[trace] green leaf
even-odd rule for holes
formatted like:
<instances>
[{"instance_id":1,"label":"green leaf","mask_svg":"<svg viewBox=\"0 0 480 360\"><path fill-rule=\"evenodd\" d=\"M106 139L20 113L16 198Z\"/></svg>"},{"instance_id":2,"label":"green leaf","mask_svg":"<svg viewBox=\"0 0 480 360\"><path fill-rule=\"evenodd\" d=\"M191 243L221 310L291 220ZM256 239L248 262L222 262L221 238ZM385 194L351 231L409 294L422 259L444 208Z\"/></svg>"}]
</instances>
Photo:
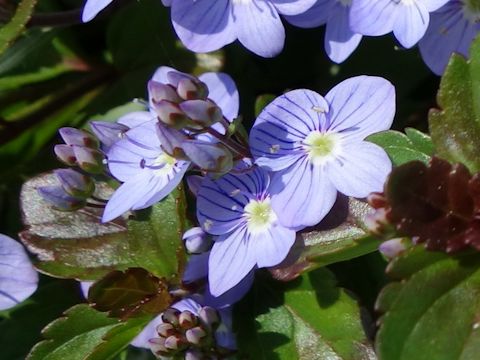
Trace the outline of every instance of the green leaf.
<instances>
[{"instance_id":1,"label":"green leaf","mask_svg":"<svg viewBox=\"0 0 480 360\"><path fill-rule=\"evenodd\" d=\"M132 319L126 322L120 322L116 319L109 318L106 314L97 311L84 304L73 307L66 311L64 316L50 323L41 333L47 339L35 345L26 360L87 360L100 359L105 360L110 359L122 351L150 320L148 317Z\"/></svg>"},{"instance_id":2,"label":"green leaf","mask_svg":"<svg viewBox=\"0 0 480 360\"><path fill-rule=\"evenodd\" d=\"M422 133L417 130L410 128L405 129L407 135L397 131L389 130L370 135L366 140L374 143L382 147L387 153L395 166L397 166L411 161L418 160L428 163L433 151L433 146L431 140L427 135Z\"/></svg>"},{"instance_id":3,"label":"green leaf","mask_svg":"<svg viewBox=\"0 0 480 360\"><path fill-rule=\"evenodd\" d=\"M257 117L268 104L273 101L276 97L275 95L271 94L265 94L258 96L255 101L255 117Z\"/></svg>"},{"instance_id":4,"label":"green leaf","mask_svg":"<svg viewBox=\"0 0 480 360\"><path fill-rule=\"evenodd\" d=\"M316 269L320 267L361 256L376 251L380 241L368 234L364 223L366 215L371 211L369 205L364 202L351 198L339 197L335 206L316 228L311 228L298 234L302 241L296 244L292 250L292 255L298 257L294 264L283 267L278 267L271 271L276 279L287 281L293 279L302 273Z\"/></svg>"},{"instance_id":5,"label":"green leaf","mask_svg":"<svg viewBox=\"0 0 480 360\"><path fill-rule=\"evenodd\" d=\"M155 315L164 311L173 301L168 290L168 285L164 279L160 279L152 275L142 268L130 268L125 271L113 271L98 281L93 284L88 293L88 301L92 303L94 308L100 311L108 311L110 316L122 318L123 319L145 315Z\"/></svg>"},{"instance_id":6,"label":"green leaf","mask_svg":"<svg viewBox=\"0 0 480 360\"><path fill-rule=\"evenodd\" d=\"M14 15L11 20L7 24L0 28L0 55L3 54L10 44L19 36L20 36L25 29L25 26L30 19L37 1L38 0L22 0L18 5Z\"/></svg>"},{"instance_id":7,"label":"green leaf","mask_svg":"<svg viewBox=\"0 0 480 360\"><path fill-rule=\"evenodd\" d=\"M132 220L126 221L122 219L104 224L100 222L102 210L88 207L75 212L62 212L49 207L36 191L36 187L57 184L57 180L53 174L46 174L35 177L24 184L21 195L21 202L24 222L28 229L20 233L20 238L29 251L36 255L38 260L35 265L41 271L52 276L90 280L95 280L114 270L124 270L131 267L142 267L158 277L164 277L173 282L179 281L186 258L181 237L187 226L185 200L182 187L178 188L162 201L151 208L137 212ZM106 198L111 191L105 183L96 183L97 197Z\"/></svg>"},{"instance_id":8,"label":"green leaf","mask_svg":"<svg viewBox=\"0 0 480 360\"><path fill-rule=\"evenodd\" d=\"M480 145L480 37L471 46L471 57L468 61L458 54L454 54L442 78L437 98L441 110L431 110L429 117L430 132L439 156L443 157L452 162L460 162L467 166L473 173L480 171L480 158L477 153Z\"/></svg>"},{"instance_id":9,"label":"green leaf","mask_svg":"<svg viewBox=\"0 0 480 360\"><path fill-rule=\"evenodd\" d=\"M376 347L380 358L392 360L473 360L478 359L478 351L480 347L479 319L480 309L480 253L466 253L453 257L440 253L428 252L420 245L407 250L388 265L387 273L400 281L389 285L383 291L377 302L377 308L385 312L377 337Z\"/></svg>"},{"instance_id":10,"label":"green leaf","mask_svg":"<svg viewBox=\"0 0 480 360\"><path fill-rule=\"evenodd\" d=\"M234 324L238 331L239 358L248 354L248 359L284 359L313 360L336 359L374 359L375 357L362 327L359 307L356 301L342 289L336 287L336 282L331 272L324 268L310 273L289 284L275 283L257 280L252 291L235 309Z\"/></svg>"}]
</instances>

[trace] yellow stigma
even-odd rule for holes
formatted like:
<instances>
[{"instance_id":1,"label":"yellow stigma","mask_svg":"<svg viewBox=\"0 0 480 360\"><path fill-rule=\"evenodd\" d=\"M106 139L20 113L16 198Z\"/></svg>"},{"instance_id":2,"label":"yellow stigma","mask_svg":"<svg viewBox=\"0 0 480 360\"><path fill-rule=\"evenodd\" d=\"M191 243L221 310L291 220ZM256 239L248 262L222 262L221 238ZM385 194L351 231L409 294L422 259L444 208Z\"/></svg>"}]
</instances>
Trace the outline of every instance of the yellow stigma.
<instances>
[{"instance_id":1,"label":"yellow stigma","mask_svg":"<svg viewBox=\"0 0 480 360\"><path fill-rule=\"evenodd\" d=\"M307 151L309 158L314 165L318 165L322 164L330 158L331 158L339 146L339 142L338 135L334 133L322 133L319 131L312 131L305 139L303 142L304 149Z\"/></svg>"},{"instance_id":2,"label":"yellow stigma","mask_svg":"<svg viewBox=\"0 0 480 360\"><path fill-rule=\"evenodd\" d=\"M254 234L262 232L268 229L271 224L276 220L276 216L271 207L269 198L262 200L250 200L248 204L244 208L244 215L247 220L247 226L249 231Z\"/></svg>"},{"instance_id":3,"label":"yellow stigma","mask_svg":"<svg viewBox=\"0 0 480 360\"><path fill-rule=\"evenodd\" d=\"M163 153L157 157L153 162L151 166L154 170L157 175L162 175L167 173L171 171L175 165L176 159L165 153Z\"/></svg>"}]
</instances>

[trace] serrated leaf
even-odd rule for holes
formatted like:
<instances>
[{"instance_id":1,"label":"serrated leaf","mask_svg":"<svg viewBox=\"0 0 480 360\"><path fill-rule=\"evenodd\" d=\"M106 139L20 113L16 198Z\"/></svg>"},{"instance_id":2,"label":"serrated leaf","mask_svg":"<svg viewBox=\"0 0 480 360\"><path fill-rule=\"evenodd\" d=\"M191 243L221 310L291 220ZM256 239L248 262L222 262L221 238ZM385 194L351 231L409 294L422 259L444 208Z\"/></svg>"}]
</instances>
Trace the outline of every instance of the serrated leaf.
<instances>
[{"instance_id":1,"label":"serrated leaf","mask_svg":"<svg viewBox=\"0 0 480 360\"><path fill-rule=\"evenodd\" d=\"M27 229L19 234L24 245L39 258L35 265L39 270L52 276L90 280L95 280L113 270L124 270L130 267L142 267L158 277L165 277L170 281L178 281L184 265L185 259L181 237L187 226L185 203L183 189L179 187L161 202L149 209L137 212L135 217L129 221L121 220L104 224L100 223L101 209L85 208L75 212L63 212L55 210L47 205L36 191L36 187L55 184L56 180L52 174L46 174L35 177L24 184L21 195L22 212ZM96 189L105 189L105 183L96 183Z\"/></svg>"},{"instance_id":2,"label":"serrated leaf","mask_svg":"<svg viewBox=\"0 0 480 360\"><path fill-rule=\"evenodd\" d=\"M453 257L440 253L431 253L419 246L408 250L391 263L387 273L395 273L395 278L400 274L406 275L401 281L401 285L389 285L377 302L377 306L380 310L385 311L377 337L376 347L380 358L392 360L438 360L477 360L480 346L479 320L480 306L480 254L466 253Z\"/></svg>"},{"instance_id":3,"label":"serrated leaf","mask_svg":"<svg viewBox=\"0 0 480 360\"><path fill-rule=\"evenodd\" d=\"M4 52L13 41L19 36L20 36L25 29L25 26L30 19L37 1L38 0L22 0L18 5L14 15L10 21L5 25L0 28L0 55L4 53Z\"/></svg>"},{"instance_id":4,"label":"serrated leaf","mask_svg":"<svg viewBox=\"0 0 480 360\"><path fill-rule=\"evenodd\" d=\"M93 284L88 293L88 301L92 303L94 308L100 311L108 311L110 316L117 317L123 319L145 315L155 315L164 311L173 301L168 290L168 285L164 279L160 279L140 268L130 268L125 271L113 271L98 281Z\"/></svg>"},{"instance_id":5,"label":"serrated leaf","mask_svg":"<svg viewBox=\"0 0 480 360\"><path fill-rule=\"evenodd\" d=\"M304 230L297 234L297 241L291 253L291 257L298 257L293 264L287 262L286 266L280 266L271 271L275 278L284 281L292 280L304 272L310 271L330 264L351 259L377 250L380 241L368 234L364 223L366 215L373 210L365 202L339 195L335 204L331 211L318 226Z\"/></svg>"},{"instance_id":6,"label":"serrated leaf","mask_svg":"<svg viewBox=\"0 0 480 360\"><path fill-rule=\"evenodd\" d=\"M397 131L389 130L370 135L366 140L374 143L382 147L387 153L395 166L397 166L415 160L419 160L427 163L429 160L432 153L432 147L430 138L426 135L414 129L410 128L406 129L407 135Z\"/></svg>"},{"instance_id":7,"label":"serrated leaf","mask_svg":"<svg viewBox=\"0 0 480 360\"><path fill-rule=\"evenodd\" d=\"M302 276L294 282L287 285L257 280L251 293L235 310L234 325L238 330L239 354L240 358L257 359L289 359L308 360L341 359L345 360L356 359L376 359L363 329L358 304L342 289L336 287L335 280L331 272L324 268Z\"/></svg>"},{"instance_id":8,"label":"serrated leaf","mask_svg":"<svg viewBox=\"0 0 480 360\"><path fill-rule=\"evenodd\" d=\"M27 360L62 360L66 359L73 360L100 359L106 360L111 358L120 353L125 346L140 332L142 327L148 322L150 318L133 319L126 322L120 322L116 319L108 318L106 314L99 312L84 304L80 304L73 307L66 311L63 317L56 320L50 324L43 330L42 334L46 339L35 346L27 357ZM109 343L115 342L115 346L106 346ZM116 336L121 337L121 341L117 342ZM102 351L102 357L97 356Z\"/></svg>"},{"instance_id":9,"label":"serrated leaf","mask_svg":"<svg viewBox=\"0 0 480 360\"><path fill-rule=\"evenodd\" d=\"M464 164L473 172L480 172L480 158L477 153L480 145L480 38L476 38L470 50L471 57L468 61L460 55L456 54L453 55L442 78L437 98L441 110L431 110L429 117L430 134L437 150L438 155L452 162L459 162Z\"/></svg>"}]
</instances>

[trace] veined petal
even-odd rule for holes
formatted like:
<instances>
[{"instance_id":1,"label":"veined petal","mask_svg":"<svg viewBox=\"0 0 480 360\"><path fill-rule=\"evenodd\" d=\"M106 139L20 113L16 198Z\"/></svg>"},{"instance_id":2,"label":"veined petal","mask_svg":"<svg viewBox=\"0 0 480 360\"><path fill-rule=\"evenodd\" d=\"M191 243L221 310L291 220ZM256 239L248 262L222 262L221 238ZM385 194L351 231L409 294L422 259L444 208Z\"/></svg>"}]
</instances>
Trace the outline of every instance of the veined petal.
<instances>
[{"instance_id":1,"label":"veined petal","mask_svg":"<svg viewBox=\"0 0 480 360\"><path fill-rule=\"evenodd\" d=\"M339 192L345 195L360 198L366 197L370 193L376 191L382 191L384 183L392 167L391 162L384 150L377 145L364 141L357 143L347 144L342 150L342 154L338 159L327 164L326 173Z\"/></svg>"},{"instance_id":2,"label":"veined petal","mask_svg":"<svg viewBox=\"0 0 480 360\"><path fill-rule=\"evenodd\" d=\"M235 83L229 75L225 73L218 73L211 72L202 74L199 78L199 80L205 83L209 90L209 94L208 98L212 100L220 107L225 118L230 122L238 116L239 106L239 94Z\"/></svg>"},{"instance_id":3,"label":"veined petal","mask_svg":"<svg viewBox=\"0 0 480 360\"><path fill-rule=\"evenodd\" d=\"M286 15L295 15L303 13L309 9L314 5L317 0L269 0L273 3L279 14Z\"/></svg>"},{"instance_id":4,"label":"veined petal","mask_svg":"<svg viewBox=\"0 0 480 360\"><path fill-rule=\"evenodd\" d=\"M306 156L295 164L288 168L274 173L270 189L272 197L272 207L279 218L279 222L284 226L291 228L299 229L303 227L315 225L321 221L331 208L335 202L337 191L328 178L324 175L321 167L316 167L312 165Z\"/></svg>"},{"instance_id":5,"label":"veined petal","mask_svg":"<svg viewBox=\"0 0 480 360\"><path fill-rule=\"evenodd\" d=\"M394 34L402 46L406 48L412 48L424 35L429 23L429 13L425 6L419 1L415 1L405 3L401 3L398 7L398 14L393 29Z\"/></svg>"},{"instance_id":6,"label":"veined petal","mask_svg":"<svg viewBox=\"0 0 480 360\"><path fill-rule=\"evenodd\" d=\"M110 4L113 0L87 0L82 13L82 22L88 22L92 20L96 15Z\"/></svg>"},{"instance_id":7,"label":"veined petal","mask_svg":"<svg viewBox=\"0 0 480 360\"><path fill-rule=\"evenodd\" d=\"M122 116L118 119L117 123L124 125L130 128L130 129L138 126L145 125L145 124L150 122L154 123L156 121L156 117L149 112L147 111L138 111L134 112L131 112L126 114Z\"/></svg>"},{"instance_id":8,"label":"veined petal","mask_svg":"<svg viewBox=\"0 0 480 360\"><path fill-rule=\"evenodd\" d=\"M238 40L248 49L258 55L264 57L273 57L279 54L283 49L285 38L285 31L280 16L274 6L268 0L246 0L238 1L233 1L233 19Z\"/></svg>"},{"instance_id":9,"label":"veined petal","mask_svg":"<svg viewBox=\"0 0 480 360\"><path fill-rule=\"evenodd\" d=\"M31 262L25 250L21 244L8 236L0 234L0 310L4 310L14 306L26 299L37 289L38 279L38 275Z\"/></svg>"},{"instance_id":10,"label":"veined petal","mask_svg":"<svg viewBox=\"0 0 480 360\"><path fill-rule=\"evenodd\" d=\"M213 307L217 309L225 308L234 304L237 302L248 292L252 285L254 280L254 270L252 269L238 284L220 296L216 297L212 295L207 288L204 298L205 305ZM216 335L218 341L218 332ZM223 321L223 315L222 318Z\"/></svg>"},{"instance_id":11,"label":"veined petal","mask_svg":"<svg viewBox=\"0 0 480 360\"><path fill-rule=\"evenodd\" d=\"M185 268L182 280L187 283L196 281L200 279L208 277L208 264L209 252L196 255L191 255Z\"/></svg>"},{"instance_id":12,"label":"veined petal","mask_svg":"<svg viewBox=\"0 0 480 360\"><path fill-rule=\"evenodd\" d=\"M422 4L426 7L429 12L431 12L435 11L439 9L450 1L451 0L422 0Z\"/></svg>"},{"instance_id":13,"label":"veined petal","mask_svg":"<svg viewBox=\"0 0 480 360\"><path fill-rule=\"evenodd\" d=\"M209 281L210 291L213 296L220 296L238 284L253 268L256 262L255 252L251 242L249 241L246 227L242 227L229 234L220 236L215 242L211 251L209 261Z\"/></svg>"},{"instance_id":14,"label":"veined petal","mask_svg":"<svg viewBox=\"0 0 480 360\"><path fill-rule=\"evenodd\" d=\"M293 25L303 28L312 28L317 27L324 24L328 22L332 8L336 5L336 0L318 0L315 4L306 11L297 15L291 16L285 16L286 20Z\"/></svg>"},{"instance_id":15,"label":"veined petal","mask_svg":"<svg viewBox=\"0 0 480 360\"><path fill-rule=\"evenodd\" d=\"M336 63L340 63L346 60L358 46L363 36L355 33L350 29L349 18L350 7L345 6L337 2L334 8L332 8L326 29L325 40L325 49L330 59Z\"/></svg>"},{"instance_id":16,"label":"veined petal","mask_svg":"<svg viewBox=\"0 0 480 360\"><path fill-rule=\"evenodd\" d=\"M329 123L328 131L340 133L347 139L356 139L361 140L370 134L390 128L395 114L395 88L390 82L380 77L364 76L359 76L345 80L333 88L325 97L330 105L330 110L327 116Z\"/></svg>"},{"instance_id":17,"label":"veined petal","mask_svg":"<svg viewBox=\"0 0 480 360\"><path fill-rule=\"evenodd\" d=\"M252 236L251 240L255 247L256 261L258 268L275 266L282 262L286 257L295 241L295 231L284 227L277 223L272 226L268 231L268 233L263 233Z\"/></svg>"},{"instance_id":18,"label":"veined petal","mask_svg":"<svg viewBox=\"0 0 480 360\"><path fill-rule=\"evenodd\" d=\"M350 24L352 31L363 35L374 36L379 36L384 35L392 31L396 19L398 14L397 9L399 5L399 1L387 0L354 0L352 4L350 15Z\"/></svg>"},{"instance_id":19,"label":"veined petal","mask_svg":"<svg viewBox=\"0 0 480 360\"><path fill-rule=\"evenodd\" d=\"M230 0L183 0L181 1L173 1L171 5L171 16L173 25L176 32L183 44L192 51L201 52L207 52L217 50L226 45L234 41L236 38L235 30L232 21Z\"/></svg>"}]
</instances>

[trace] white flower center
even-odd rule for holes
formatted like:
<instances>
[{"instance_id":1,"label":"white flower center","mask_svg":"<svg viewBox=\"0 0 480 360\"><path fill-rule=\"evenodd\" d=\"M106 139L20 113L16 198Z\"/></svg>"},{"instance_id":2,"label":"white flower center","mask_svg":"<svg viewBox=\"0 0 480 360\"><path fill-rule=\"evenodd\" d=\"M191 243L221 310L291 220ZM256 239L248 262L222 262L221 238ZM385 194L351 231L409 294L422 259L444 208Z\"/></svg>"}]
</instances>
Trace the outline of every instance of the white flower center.
<instances>
[{"instance_id":1,"label":"white flower center","mask_svg":"<svg viewBox=\"0 0 480 360\"><path fill-rule=\"evenodd\" d=\"M149 167L154 171L155 175L160 176L162 176L168 174L173 168L175 164L176 160L174 157L172 157L165 153L162 153L153 161Z\"/></svg>"},{"instance_id":2,"label":"white flower center","mask_svg":"<svg viewBox=\"0 0 480 360\"><path fill-rule=\"evenodd\" d=\"M323 133L316 130L309 133L303 142L303 147L308 154L309 160L315 165L321 165L330 160L334 158L338 152L340 147L340 141L339 136L335 133Z\"/></svg>"},{"instance_id":3,"label":"white flower center","mask_svg":"<svg viewBox=\"0 0 480 360\"><path fill-rule=\"evenodd\" d=\"M265 231L269 228L271 224L277 220L277 217L272 208L270 202L270 198L267 198L263 200L250 200L248 204L244 208L244 215L247 220L247 228L251 234L257 234Z\"/></svg>"}]
</instances>

